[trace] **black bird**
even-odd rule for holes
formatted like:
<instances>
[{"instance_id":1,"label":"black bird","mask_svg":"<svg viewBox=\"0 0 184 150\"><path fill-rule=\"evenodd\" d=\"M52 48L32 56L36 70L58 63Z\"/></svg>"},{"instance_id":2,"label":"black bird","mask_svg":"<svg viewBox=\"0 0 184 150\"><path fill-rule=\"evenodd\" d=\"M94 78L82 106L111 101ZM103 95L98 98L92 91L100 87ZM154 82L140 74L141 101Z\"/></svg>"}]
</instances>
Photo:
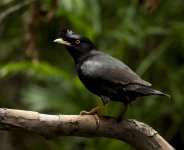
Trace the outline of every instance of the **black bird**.
<instances>
[{"instance_id":1,"label":"black bird","mask_svg":"<svg viewBox=\"0 0 184 150\"><path fill-rule=\"evenodd\" d=\"M150 87L152 84L142 79L125 64L122 62L98 50L92 42L86 37L76 34L70 30L62 30L60 33L59 38L53 41L62 44L64 44L69 52L73 58L75 62L77 73L80 79L87 89L101 98L104 104L93 109L88 112L86 111L82 111L81 114L95 114L96 112L110 103L110 100L124 103L125 107L123 111L121 116L123 117L128 107L128 105L138 97L150 95L170 96Z\"/></svg>"}]
</instances>

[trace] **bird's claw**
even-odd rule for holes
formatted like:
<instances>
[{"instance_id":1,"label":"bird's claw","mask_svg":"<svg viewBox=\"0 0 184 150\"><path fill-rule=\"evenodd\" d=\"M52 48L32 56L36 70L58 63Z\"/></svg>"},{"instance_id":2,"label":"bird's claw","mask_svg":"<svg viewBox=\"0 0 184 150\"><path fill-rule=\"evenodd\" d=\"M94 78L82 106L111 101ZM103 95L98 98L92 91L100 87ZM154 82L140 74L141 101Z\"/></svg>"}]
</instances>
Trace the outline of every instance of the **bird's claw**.
<instances>
[{"instance_id":1,"label":"bird's claw","mask_svg":"<svg viewBox=\"0 0 184 150\"><path fill-rule=\"evenodd\" d=\"M95 113L91 113L87 111L82 111L81 110L80 115L93 115L96 121L97 128L98 128L100 124L100 120L97 114Z\"/></svg>"},{"instance_id":2,"label":"bird's claw","mask_svg":"<svg viewBox=\"0 0 184 150\"><path fill-rule=\"evenodd\" d=\"M97 128L99 128L100 122L100 120L97 114L94 114L94 115L96 122Z\"/></svg>"},{"instance_id":3,"label":"bird's claw","mask_svg":"<svg viewBox=\"0 0 184 150\"><path fill-rule=\"evenodd\" d=\"M120 123L124 118L125 120L125 116L119 116L117 119L117 123Z\"/></svg>"},{"instance_id":4,"label":"bird's claw","mask_svg":"<svg viewBox=\"0 0 184 150\"><path fill-rule=\"evenodd\" d=\"M90 113L91 112L85 111L84 110L80 112L80 115L94 115Z\"/></svg>"}]
</instances>

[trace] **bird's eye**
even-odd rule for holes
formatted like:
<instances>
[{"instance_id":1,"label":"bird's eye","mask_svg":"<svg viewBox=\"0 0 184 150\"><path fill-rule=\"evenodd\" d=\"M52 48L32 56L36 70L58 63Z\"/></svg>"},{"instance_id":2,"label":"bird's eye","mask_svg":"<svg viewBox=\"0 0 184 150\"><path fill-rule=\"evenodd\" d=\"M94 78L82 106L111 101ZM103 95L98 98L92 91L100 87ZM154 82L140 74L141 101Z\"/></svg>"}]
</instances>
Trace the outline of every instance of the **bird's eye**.
<instances>
[{"instance_id":1,"label":"bird's eye","mask_svg":"<svg viewBox=\"0 0 184 150\"><path fill-rule=\"evenodd\" d=\"M80 40L76 40L75 42L77 45L80 44Z\"/></svg>"}]
</instances>

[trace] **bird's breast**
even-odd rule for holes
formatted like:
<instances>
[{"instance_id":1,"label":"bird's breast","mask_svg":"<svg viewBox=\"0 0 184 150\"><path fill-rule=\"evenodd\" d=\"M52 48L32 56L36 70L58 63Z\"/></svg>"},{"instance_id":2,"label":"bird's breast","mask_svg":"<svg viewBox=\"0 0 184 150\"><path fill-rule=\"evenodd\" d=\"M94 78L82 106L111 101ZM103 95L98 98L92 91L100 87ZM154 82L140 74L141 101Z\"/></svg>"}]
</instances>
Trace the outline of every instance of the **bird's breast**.
<instances>
[{"instance_id":1,"label":"bird's breast","mask_svg":"<svg viewBox=\"0 0 184 150\"><path fill-rule=\"evenodd\" d=\"M77 71L79 78L88 90L95 94L99 96L104 95L113 95L117 94L117 92L115 88L112 88L113 86L106 82L105 82L100 78L96 77L97 72L103 67L103 63L102 63L95 61L87 60L89 61L87 61L80 65L82 66L78 66Z\"/></svg>"},{"instance_id":2,"label":"bird's breast","mask_svg":"<svg viewBox=\"0 0 184 150\"><path fill-rule=\"evenodd\" d=\"M103 64L99 62L90 60L88 60L82 63L77 66L77 71L79 79L80 79L87 89L91 91L93 93L97 95L99 95L99 91L98 91L97 87L99 87L100 81L97 80L99 79L96 79L94 75Z\"/></svg>"}]
</instances>

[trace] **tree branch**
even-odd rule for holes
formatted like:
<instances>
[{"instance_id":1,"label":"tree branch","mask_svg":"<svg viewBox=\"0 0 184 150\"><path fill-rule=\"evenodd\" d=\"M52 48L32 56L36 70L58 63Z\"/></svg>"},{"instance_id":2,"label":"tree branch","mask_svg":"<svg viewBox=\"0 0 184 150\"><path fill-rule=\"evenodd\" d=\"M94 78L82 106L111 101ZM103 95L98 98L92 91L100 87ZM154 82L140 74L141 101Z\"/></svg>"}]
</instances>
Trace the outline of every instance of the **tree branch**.
<instances>
[{"instance_id":1,"label":"tree branch","mask_svg":"<svg viewBox=\"0 0 184 150\"><path fill-rule=\"evenodd\" d=\"M59 136L70 136L93 137L105 137L118 139L126 142L135 148L141 150L156 150L160 149L165 150L173 150L174 148L167 142L153 129L147 125L141 122L139 122L133 119L123 119L121 122L117 123L116 119L111 117L99 116L100 122L99 126L97 126L96 121L94 116L90 115L83 115L85 116L77 115L51 115L41 114L37 112L20 110L0 108L0 130L16 131L20 131L33 133L45 137L46 139L50 139Z\"/></svg>"}]
</instances>

